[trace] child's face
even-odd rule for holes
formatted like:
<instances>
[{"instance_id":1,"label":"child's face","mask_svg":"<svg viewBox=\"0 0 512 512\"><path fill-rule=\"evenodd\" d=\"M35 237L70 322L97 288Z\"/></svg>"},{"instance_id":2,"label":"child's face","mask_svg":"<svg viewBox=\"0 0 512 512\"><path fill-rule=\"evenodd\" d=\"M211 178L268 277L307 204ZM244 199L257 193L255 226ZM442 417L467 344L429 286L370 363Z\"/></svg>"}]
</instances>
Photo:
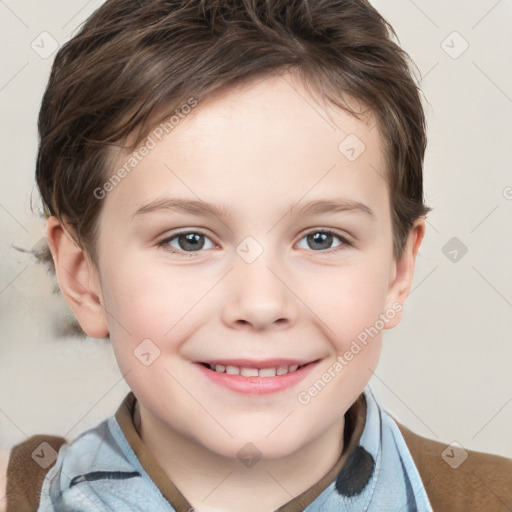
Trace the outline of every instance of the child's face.
<instances>
[{"instance_id":1,"label":"child's face","mask_svg":"<svg viewBox=\"0 0 512 512\"><path fill-rule=\"evenodd\" d=\"M162 434L173 431L219 454L233 457L249 441L268 457L279 457L293 452L342 422L343 415L368 383L379 357L382 329L396 325L410 274L410 258L403 264L393 259L390 206L380 134L373 121L361 121L340 110L330 110L330 118L298 82L286 76L262 80L197 105L104 199L98 243L98 290L106 315L110 336L120 369L139 400L143 422ZM315 362L290 377L221 377L199 363L231 359L257 360L280 359ZM228 210L224 217L165 207L165 201L205 201ZM318 201L346 201L360 206L345 210L300 209ZM165 240L184 232L197 233L195 237ZM259 379L271 388L259 393ZM334 230L337 235L321 237L324 230ZM122 167L127 158L120 158L114 170ZM351 361L343 355L352 349ZM141 209L150 203L158 206ZM337 356L344 359L336 366Z\"/></svg>"}]
</instances>

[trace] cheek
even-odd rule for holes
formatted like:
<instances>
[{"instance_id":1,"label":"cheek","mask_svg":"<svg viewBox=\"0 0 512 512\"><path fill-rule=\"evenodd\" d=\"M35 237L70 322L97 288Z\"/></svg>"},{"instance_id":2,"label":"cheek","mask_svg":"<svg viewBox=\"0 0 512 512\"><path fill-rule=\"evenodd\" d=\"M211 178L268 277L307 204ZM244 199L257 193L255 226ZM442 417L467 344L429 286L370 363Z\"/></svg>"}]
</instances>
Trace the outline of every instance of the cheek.
<instances>
[{"instance_id":1,"label":"cheek","mask_svg":"<svg viewBox=\"0 0 512 512\"><path fill-rule=\"evenodd\" d=\"M140 364L144 359L157 357L151 367L153 369L165 363L167 357L176 353L198 320L198 316L204 315L204 302L200 301L211 285L205 280L193 281L193 270L171 272L169 268L149 267L141 262L130 265L126 259L121 266L110 269L104 283L104 289L109 292L104 293L105 308L108 312L110 339L120 368L123 372L132 371L137 374L144 370Z\"/></svg>"},{"instance_id":2,"label":"cheek","mask_svg":"<svg viewBox=\"0 0 512 512\"><path fill-rule=\"evenodd\" d=\"M109 293L105 300L105 305L115 318L112 326L114 330L119 331L121 323L124 328L124 334L130 333L134 337L154 337L158 339L164 338L168 332L180 323L180 319L185 317L186 313L201 299L201 291L190 279L190 272L177 272L165 267L148 266L147 262L135 262L131 264L125 261L122 266L109 273L106 285Z\"/></svg>"},{"instance_id":3,"label":"cheek","mask_svg":"<svg viewBox=\"0 0 512 512\"><path fill-rule=\"evenodd\" d=\"M344 351L351 341L366 329L375 325L380 315L384 312L387 286L385 274L380 265L368 263L360 265L348 267L335 272L331 272L315 279L315 287L308 294L308 299L304 300L316 316L320 319L327 337L332 340L338 351Z\"/></svg>"}]
</instances>

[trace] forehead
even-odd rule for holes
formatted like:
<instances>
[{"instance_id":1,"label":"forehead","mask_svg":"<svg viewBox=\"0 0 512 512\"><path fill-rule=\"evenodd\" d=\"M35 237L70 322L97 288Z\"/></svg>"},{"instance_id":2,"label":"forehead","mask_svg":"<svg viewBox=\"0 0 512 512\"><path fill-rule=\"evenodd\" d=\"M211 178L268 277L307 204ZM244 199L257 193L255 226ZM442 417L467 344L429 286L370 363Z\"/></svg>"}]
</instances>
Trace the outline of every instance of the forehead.
<instances>
[{"instance_id":1,"label":"forehead","mask_svg":"<svg viewBox=\"0 0 512 512\"><path fill-rule=\"evenodd\" d=\"M237 207L262 214L276 215L277 211L269 212L269 206L301 202L301 198L312 200L328 195L331 200L338 195L354 201L372 202L377 209L387 207L387 189L385 181L385 162L379 130L370 114L361 119L322 101L289 74L266 77L215 93L180 117L179 122L162 138L157 126L142 144L152 147L136 163L107 196L106 214L113 209L128 216L149 201L160 198L177 196L230 205L237 214ZM133 156L126 154L117 157L113 170L120 168Z\"/></svg>"},{"instance_id":2,"label":"forehead","mask_svg":"<svg viewBox=\"0 0 512 512\"><path fill-rule=\"evenodd\" d=\"M356 154L345 152L346 159L351 162L367 146L380 150L381 143L378 129L374 129L375 123L370 112L361 121L352 115L328 103L323 96L306 89L291 73L280 75L273 75L247 82L237 87L224 89L205 99L176 127L168 138L171 145L180 146L179 156L183 159L213 158L212 151L219 158L228 157L245 161L249 164L251 157L275 162L290 161L302 161L305 156L310 163L317 162L320 167L327 159L333 162L345 151L355 144ZM353 99L348 99L350 106L360 111L361 106ZM347 136L353 143L344 148L339 145ZM283 172L291 166L283 166Z\"/></svg>"}]
</instances>

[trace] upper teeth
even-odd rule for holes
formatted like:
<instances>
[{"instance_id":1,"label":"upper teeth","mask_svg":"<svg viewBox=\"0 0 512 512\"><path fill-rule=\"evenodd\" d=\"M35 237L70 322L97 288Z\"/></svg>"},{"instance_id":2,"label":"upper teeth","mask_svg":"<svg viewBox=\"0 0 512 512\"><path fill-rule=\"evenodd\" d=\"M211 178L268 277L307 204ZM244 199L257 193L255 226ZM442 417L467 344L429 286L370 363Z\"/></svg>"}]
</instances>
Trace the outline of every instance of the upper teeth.
<instances>
[{"instance_id":1,"label":"upper teeth","mask_svg":"<svg viewBox=\"0 0 512 512\"><path fill-rule=\"evenodd\" d=\"M240 367L229 365L225 366L220 364L215 366L209 365L211 370L221 373L226 373L232 375L240 375L246 377L273 377L277 375L284 375L288 373L296 371L299 367L298 365L293 365L259 369L253 368Z\"/></svg>"}]
</instances>

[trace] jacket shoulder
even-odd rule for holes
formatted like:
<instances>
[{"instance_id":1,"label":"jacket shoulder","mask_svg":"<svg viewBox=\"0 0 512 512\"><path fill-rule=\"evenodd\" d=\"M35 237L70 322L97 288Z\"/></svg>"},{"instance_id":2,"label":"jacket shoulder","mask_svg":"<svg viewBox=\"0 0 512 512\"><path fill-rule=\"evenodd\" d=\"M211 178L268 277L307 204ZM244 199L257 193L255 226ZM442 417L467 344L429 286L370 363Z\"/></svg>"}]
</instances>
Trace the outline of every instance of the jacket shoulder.
<instances>
[{"instance_id":1,"label":"jacket shoulder","mask_svg":"<svg viewBox=\"0 0 512 512\"><path fill-rule=\"evenodd\" d=\"M6 495L7 507L5 512L36 512L39 506L41 489L45 476L55 463L60 447L67 442L65 438L59 436L45 435L35 435L16 445L11 449L7 468Z\"/></svg>"},{"instance_id":2,"label":"jacket shoulder","mask_svg":"<svg viewBox=\"0 0 512 512\"><path fill-rule=\"evenodd\" d=\"M446 511L455 512L473 510L503 512L512 510L512 459L492 454L464 449L456 445L449 445L418 435L403 425L394 418L401 432L422 480L430 501L435 512L442 512Z\"/></svg>"}]
</instances>

